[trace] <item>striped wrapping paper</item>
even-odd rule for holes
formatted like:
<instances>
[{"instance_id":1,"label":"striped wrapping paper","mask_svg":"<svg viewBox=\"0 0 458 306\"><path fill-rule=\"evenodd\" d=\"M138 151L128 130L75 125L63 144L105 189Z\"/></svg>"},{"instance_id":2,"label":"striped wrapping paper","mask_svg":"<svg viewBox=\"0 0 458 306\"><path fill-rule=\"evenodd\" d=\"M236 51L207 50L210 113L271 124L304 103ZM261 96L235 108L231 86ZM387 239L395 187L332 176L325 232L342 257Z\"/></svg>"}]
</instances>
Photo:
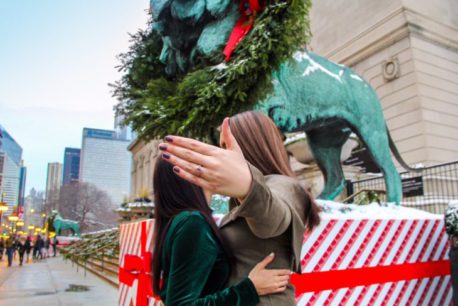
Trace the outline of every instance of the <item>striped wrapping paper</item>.
<instances>
[{"instance_id":1,"label":"striped wrapping paper","mask_svg":"<svg viewBox=\"0 0 458 306\"><path fill-rule=\"evenodd\" d=\"M296 286L298 305L450 305L452 296L448 255L448 241L441 216L430 219L413 219L405 220L381 219L339 220L330 218L324 219L318 228L306 236L302 250L302 259L303 275L292 277ZM321 290L313 290L313 286Z\"/></svg>"},{"instance_id":2,"label":"striped wrapping paper","mask_svg":"<svg viewBox=\"0 0 458 306\"><path fill-rule=\"evenodd\" d=\"M444 230L443 219L439 216L426 219L335 219L330 216L324 216L320 226L311 233L305 235L302 251L302 260L303 274L292 276L292 282L296 287L298 305L451 305L452 294L448 255L448 240ZM141 223L145 222L147 231L146 250L152 252L153 221L150 220L134 223L120 225L120 267L124 267L124 254L140 255L140 243ZM134 280L132 287L120 282L119 293L119 306L139 305L137 295L138 281ZM149 306L161 305L155 300L149 297Z\"/></svg>"},{"instance_id":3,"label":"striped wrapping paper","mask_svg":"<svg viewBox=\"0 0 458 306\"><path fill-rule=\"evenodd\" d=\"M144 247L146 252L152 253L153 245L153 236L154 220L148 220L139 222L120 224L120 251L119 258L120 272L122 267L125 267L125 261L126 255L135 255L141 257L142 253L141 245L142 223L145 231L145 238L146 243ZM142 304L137 302L137 295L139 280L134 280L132 287L122 282L120 277L118 293L118 306L129 306L133 305L138 306ZM145 296L142 300L145 300L143 305L156 306L162 305L161 303L153 298ZM149 261L147 264L152 264Z\"/></svg>"}]
</instances>

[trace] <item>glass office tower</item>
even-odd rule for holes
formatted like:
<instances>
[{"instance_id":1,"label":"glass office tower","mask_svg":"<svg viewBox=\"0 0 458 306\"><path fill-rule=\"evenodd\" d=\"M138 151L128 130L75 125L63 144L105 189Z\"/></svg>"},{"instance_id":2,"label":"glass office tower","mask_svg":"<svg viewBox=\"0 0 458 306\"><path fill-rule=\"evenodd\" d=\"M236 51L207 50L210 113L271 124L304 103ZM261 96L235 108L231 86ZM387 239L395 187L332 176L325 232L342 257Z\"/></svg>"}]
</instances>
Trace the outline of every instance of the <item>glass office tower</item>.
<instances>
[{"instance_id":1,"label":"glass office tower","mask_svg":"<svg viewBox=\"0 0 458 306\"><path fill-rule=\"evenodd\" d=\"M82 145L80 159L80 181L94 184L100 189L106 191L111 198L114 205L119 205L122 201L124 197L129 195L130 181L131 158L130 153L127 149L130 141L120 136L114 131L88 128L84 128L83 133Z\"/></svg>"},{"instance_id":2,"label":"glass office tower","mask_svg":"<svg viewBox=\"0 0 458 306\"><path fill-rule=\"evenodd\" d=\"M63 183L64 185L69 183L72 182L78 181L79 179L80 157L81 149L77 148L72 148L66 147L68 148L65 148L64 156L63 171Z\"/></svg>"}]
</instances>

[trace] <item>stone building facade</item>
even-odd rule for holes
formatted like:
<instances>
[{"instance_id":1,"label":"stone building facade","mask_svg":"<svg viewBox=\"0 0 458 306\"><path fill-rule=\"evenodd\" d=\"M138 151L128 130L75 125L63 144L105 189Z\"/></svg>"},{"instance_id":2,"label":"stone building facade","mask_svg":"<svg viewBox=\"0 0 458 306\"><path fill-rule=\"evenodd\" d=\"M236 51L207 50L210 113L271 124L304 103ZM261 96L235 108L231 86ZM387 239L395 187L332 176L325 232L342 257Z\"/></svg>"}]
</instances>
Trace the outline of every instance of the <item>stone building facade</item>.
<instances>
[{"instance_id":1,"label":"stone building facade","mask_svg":"<svg viewBox=\"0 0 458 306\"><path fill-rule=\"evenodd\" d=\"M389 130L401 154L409 165L420 163L427 166L454 160L458 160L458 6L455 0L428 1L424 0L391 0L339 1L324 0L314 2L310 17L313 36L311 47L313 51L334 61L351 67L374 87L380 99Z\"/></svg>"},{"instance_id":2,"label":"stone building facade","mask_svg":"<svg viewBox=\"0 0 458 306\"><path fill-rule=\"evenodd\" d=\"M136 139L129 145L128 149L132 155L131 178L131 197L141 197L147 195L152 196L153 192L152 180L155 162L159 155L158 146L160 140L154 140L146 143L146 142L142 140Z\"/></svg>"}]
</instances>

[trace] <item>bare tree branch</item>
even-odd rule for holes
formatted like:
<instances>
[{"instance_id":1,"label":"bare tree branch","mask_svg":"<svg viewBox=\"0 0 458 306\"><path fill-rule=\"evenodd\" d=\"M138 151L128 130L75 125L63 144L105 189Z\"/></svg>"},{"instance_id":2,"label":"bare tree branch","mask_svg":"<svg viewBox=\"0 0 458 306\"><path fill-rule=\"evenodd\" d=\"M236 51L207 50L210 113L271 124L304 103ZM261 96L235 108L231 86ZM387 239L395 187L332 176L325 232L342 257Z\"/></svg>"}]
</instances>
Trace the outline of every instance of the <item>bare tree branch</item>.
<instances>
[{"instance_id":1,"label":"bare tree branch","mask_svg":"<svg viewBox=\"0 0 458 306\"><path fill-rule=\"evenodd\" d=\"M111 228L116 225L117 216L113 211L113 205L107 193L99 189L95 186L91 184L78 182L71 183L61 187L58 198L57 205L53 203L48 203L52 207L58 207L58 210L62 217L80 222L81 231L83 232L101 230Z\"/></svg>"}]
</instances>

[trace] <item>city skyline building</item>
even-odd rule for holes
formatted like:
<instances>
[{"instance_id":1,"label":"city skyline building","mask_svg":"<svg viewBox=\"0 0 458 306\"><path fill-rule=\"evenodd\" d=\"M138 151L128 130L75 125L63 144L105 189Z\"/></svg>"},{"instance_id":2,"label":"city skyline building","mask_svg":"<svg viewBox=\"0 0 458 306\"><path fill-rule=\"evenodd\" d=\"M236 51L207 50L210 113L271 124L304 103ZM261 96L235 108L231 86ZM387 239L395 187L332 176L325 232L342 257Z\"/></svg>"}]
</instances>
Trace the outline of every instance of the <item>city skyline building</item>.
<instances>
[{"instance_id":1,"label":"city skyline building","mask_svg":"<svg viewBox=\"0 0 458 306\"><path fill-rule=\"evenodd\" d=\"M129 144L129 140L115 131L90 128L84 128L83 133L80 160L80 181L93 184L98 188L106 192L111 198L113 205L119 205L123 200L123 198L129 195L130 183L130 154L127 148Z\"/></svg>"},{"instance_id":2,"label":"city skyline building","mask_svg":"<svg viewBox=\"0 0 458 306\"><path fill-rule=\"evenodd\" d=\"M19 183L18 202L18 206L19 206L23 207L25 203L25 191L26 183L27 171L27 167L24 166L24 162L25 161L21 160L20 174L19 179Z\"/></svg>"},{"instance_id":3,"label":"city skyline building","mask_svg":"<svg viewBox=\"0 0 458 306\"><path fill-rule=\"evenodd\" d=\"M48 163L47 173L46 194L46 200L50 197L52 192L53 193L58 192L62 184L62 164L57 162L51 162L53 163Z\"/></svg>"},{"instance_id":4,"label":"city skyline building","mask_svg":"<svg viewBox=\"0 0 458 306\"><path fill-rule=\"evenodd\" d=\"M20 165L22 158L22 148L16 141L7 131L1 124L0 127L0 150L1 150L7 153L12 160L13 161L18 165Z\"/></svg>"},{"instance_id":5,"label":"city skyline building","mask_svg":"<svg viewBox=\"0 0 458 306\"><path fill-rule=\"evenodd\" d=\"M64 152L63 173L63 185L69 184L69 183L78 181L79 177L80 159L81 149L75 148L66 147Z\"/></svg>"},{"instance_id":6,"label":"city skyline building","mask_svg":"<svg viewBox=\"0 0 458 306\"><path fill-rule=\"evenodd\" d=\"M136 133L132 130L131 126L125 125L123 125L124 116L120 115L115 115L114 122L114 130L116 131L118 138L127 140L131 141L136 137Z\"/></svg>"},{"instance_id":7,"label":"city skyline building","mask_svg":"<svg viewBox=\"0 0 458 306\"><path fill-rule=\"evenodd\" d=\"M17 206L20 194L21 178L21 172L22 148L6 130L5 128L0 125L0 195L2 195L3 200L9 207L7 214L11 213L13 211L13 207ZM25 177L23 177L23 178L25 182Z\"/></svg>"},{"instance_id":8,"label":"city skyline building","mask_svg":"<svg viewBox=\"0 0 458 306\"><path fill-rule=\"evenodd\" d=\"M41 226L43 223L43 219L42 214L44 211L44 203L45 205L44 198L44 192L38 191L34 188L32 188L29 193L27 197L25 198L24 217L27 227L28 225Z\"/></svg>"}]
</instances>

